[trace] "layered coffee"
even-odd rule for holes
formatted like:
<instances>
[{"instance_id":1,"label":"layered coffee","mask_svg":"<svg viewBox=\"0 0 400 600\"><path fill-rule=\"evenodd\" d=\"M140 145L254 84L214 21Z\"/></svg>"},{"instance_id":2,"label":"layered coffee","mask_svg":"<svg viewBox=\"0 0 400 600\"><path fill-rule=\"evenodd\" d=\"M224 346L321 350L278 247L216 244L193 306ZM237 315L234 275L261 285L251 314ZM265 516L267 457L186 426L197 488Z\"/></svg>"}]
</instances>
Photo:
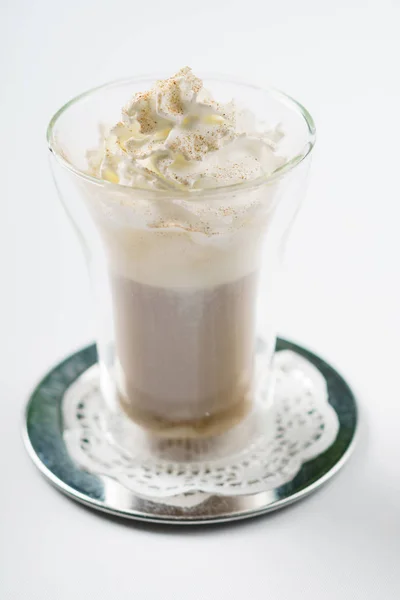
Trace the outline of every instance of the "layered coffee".
<instances>
[{"instance_id":1,"label":"layered coffee","mask_svg":"<svg viewBox=\"0 0 400 600\"><path fill-rule=\"evenodd\" d=\"M273 212L274 187L261 194L259 188L244 190L227 188L262 176L278 168L282 160L274 151L281 135L278 129L262 132L255 130L253 120L247 113L238 111L233 103L218 104L205 92L200 81L186 68L172 78L161 82L148 92L136 95L123 111L123 119L106 136L103 147L90 155L92 174L123 186L120 194L107 188L100 190L98 198L90 198L90 208L100 231L108 265L112 298L115 346L115 377L120 405L132 420L159 434L175 437L191 437L212 435L231 427L246 415L252 403L258 278L264 236Z\"/></svg>"}]
</instances>

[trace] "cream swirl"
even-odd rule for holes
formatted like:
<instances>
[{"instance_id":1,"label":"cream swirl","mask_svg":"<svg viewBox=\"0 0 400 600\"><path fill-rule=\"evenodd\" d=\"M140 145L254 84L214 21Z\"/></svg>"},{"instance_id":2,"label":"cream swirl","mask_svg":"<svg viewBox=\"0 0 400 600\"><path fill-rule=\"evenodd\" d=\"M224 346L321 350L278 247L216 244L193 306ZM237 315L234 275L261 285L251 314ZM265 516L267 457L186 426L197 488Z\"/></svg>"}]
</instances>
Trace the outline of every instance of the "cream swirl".
<instances>
[{"instance_id":1,"label":"cream swirl","mask_svg":"<svg viewBox=\"0 0 400 600\"><path fill-rule=\"evenodd\" d=\"M88 153L90 172L99 178L128 186L148 187L158 189L180 188L188 191L229 185L269 175L286 161L277 154L277 145L283 135L279 127L264 132L249 111L238 109L233 101L223 104L216 102L204 88L201 80L194 75L189 67L185 67L171 78L159 81L149 91L135 94L131 101L122 109L122 120L109 130L98 149Z\"/></svg>"}]
</instances>

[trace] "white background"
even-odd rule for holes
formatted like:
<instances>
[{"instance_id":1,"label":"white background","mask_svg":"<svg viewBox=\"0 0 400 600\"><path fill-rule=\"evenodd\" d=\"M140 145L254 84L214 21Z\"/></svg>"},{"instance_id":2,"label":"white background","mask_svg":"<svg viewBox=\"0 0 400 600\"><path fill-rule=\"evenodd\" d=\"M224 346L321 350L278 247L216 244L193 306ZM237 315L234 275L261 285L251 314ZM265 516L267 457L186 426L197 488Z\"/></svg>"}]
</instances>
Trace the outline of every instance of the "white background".
<instances>
[{"instance_id":1,"label":"white background","mask_svg":"<svg viewBox=\"0 0 400 600\"><path fill-rule=\"evenodd\" d=\"M130 1L117 0L2 0L0 4L0 175L1 179L0 264L2 277L0 375L1 398L0 473L0 597L5 600L123 599L166 600L317 599L392 600L400 598L400 405L399 380L400 351L399 122L400 4L395 0L274 0ZM48 168L44 135L49 116L66 100L85 89L114 78L166 69L171 73L187 63L196 70L224 72L281 88L304 103L315 118L319 134L307 198L288 250L281 333L312 348L334 363L348 379L359 399L363 423L357 451L345 470L320 492L293 507L267 517L224 528L177 530L151 528L102 517L68 500L45 483L24 453L19 432L22 408L33 385L53 363L93 338L88 290L82 255L56 197Z\"/></svg>"}]
</instances>

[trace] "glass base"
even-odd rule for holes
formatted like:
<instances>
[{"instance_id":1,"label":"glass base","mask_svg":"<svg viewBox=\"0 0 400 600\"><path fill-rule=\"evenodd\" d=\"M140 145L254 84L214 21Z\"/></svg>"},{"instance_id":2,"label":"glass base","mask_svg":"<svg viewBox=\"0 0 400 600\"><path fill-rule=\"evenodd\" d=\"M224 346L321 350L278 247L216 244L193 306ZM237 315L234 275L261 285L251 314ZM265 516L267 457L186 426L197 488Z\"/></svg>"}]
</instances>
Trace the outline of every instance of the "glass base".
<instances>
[{"instance_id":1,"label":"glass base","mask_svg":"<svg viewBox=\"0 0 400 600\"><path fill-rule=\"evenodd\" d=\"M357 412L354 397L343 379L324 361L300 347L279 339L273 367L277 376L273 407L260 405L235 428L225 434L204 440L164 440L149 434L122 415L109 416L99 393L95 348L91 347L78 352L56 367L41 383L31 397L26 414L25 441L31 457L47 478L64 492L79 501L104 511L137 519L175 523L192 523L215 522L248 517L279 508L310 493L335 473L348 457L353 444L357 421Z\"/></svg>"}]
</instances>

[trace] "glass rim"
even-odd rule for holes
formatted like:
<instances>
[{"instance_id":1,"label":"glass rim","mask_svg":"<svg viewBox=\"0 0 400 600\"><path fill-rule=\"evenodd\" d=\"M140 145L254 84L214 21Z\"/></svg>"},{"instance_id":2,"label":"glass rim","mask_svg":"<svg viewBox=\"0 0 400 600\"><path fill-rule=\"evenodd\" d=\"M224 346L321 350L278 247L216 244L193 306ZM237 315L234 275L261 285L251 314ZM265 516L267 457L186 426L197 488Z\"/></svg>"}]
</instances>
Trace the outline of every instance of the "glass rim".
<instances>
[{"instance_id":1,"label":"glass rim","mask_svg":"<svg viewBox=\"0 0 400 600\"><path fill-rule=\"evenodd\" d=\"M160 75L145 74L137 76L113 80L91 88L73 97L54 113L48 125L46 132L46 137L48 148L62 166L77 176L95 185L100 185L110 189L130 191L137 191L141 193L167 197L174 196L198 198L200 196L214 196L222 193L246 190L252 190L275 181L288 173L301 163L311 153L316 141L316 128L312 116L302 104L289 95L273 87L261 87L245 81L241 81L225 75L204 73L203 78L213 81L225 82L246 87L253 90L269 94L292 108L303 118L308 130L308 138L303 146L302 150L269 175L263 175L255 179L233 184L228 184L214 188L196 189L188 191L174 188L168 189L156 189L115 183L93 176L78 168L70 161L66 157L58 147L54 133L55 126L62 115L70 108L81 101L97 93L107 89L141 81L152 81L160 79Z\"/></svg>"}]
</instances>

